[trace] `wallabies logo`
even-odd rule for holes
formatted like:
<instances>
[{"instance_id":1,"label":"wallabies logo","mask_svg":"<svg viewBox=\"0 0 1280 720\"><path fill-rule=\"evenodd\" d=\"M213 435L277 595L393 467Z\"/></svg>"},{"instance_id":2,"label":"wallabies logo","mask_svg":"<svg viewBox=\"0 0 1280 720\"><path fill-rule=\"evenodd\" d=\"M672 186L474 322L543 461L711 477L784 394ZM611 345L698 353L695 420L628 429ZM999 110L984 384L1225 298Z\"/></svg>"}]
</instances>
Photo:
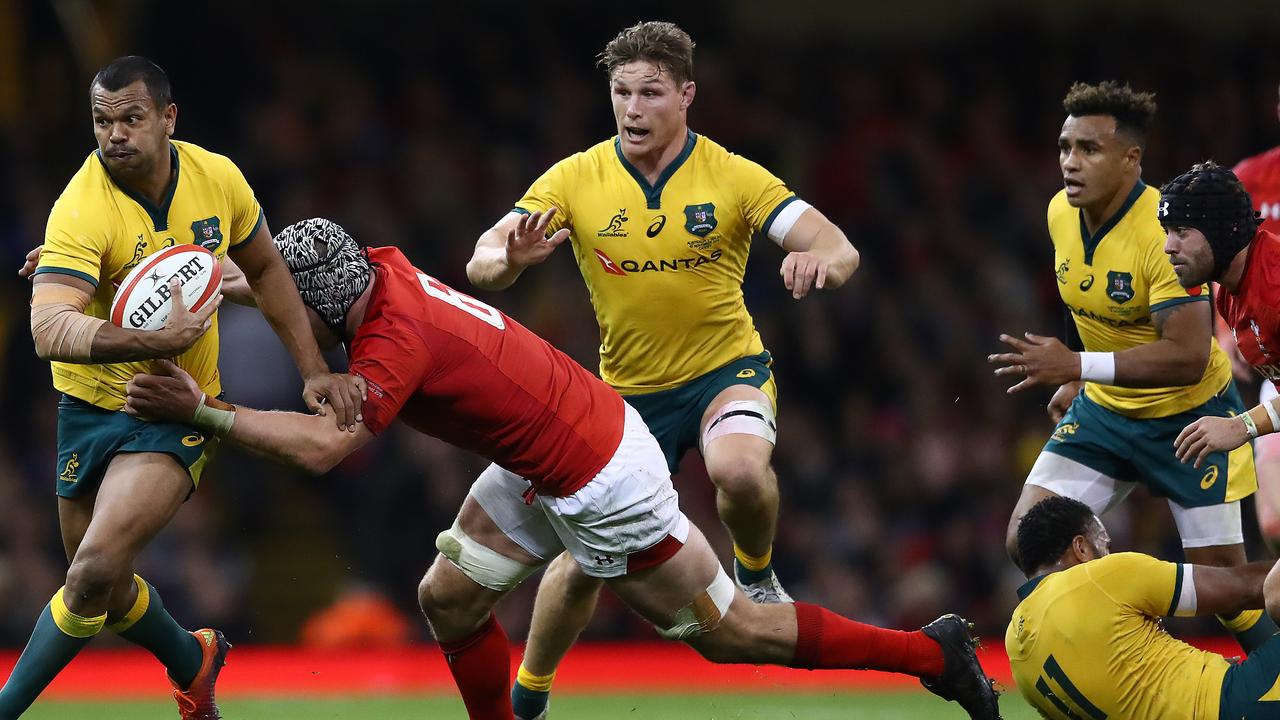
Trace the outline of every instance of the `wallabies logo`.
<instances>
[{"instance_id":1,"label":"wallabies logo","mask_svg":"<svg viewBox=\"0 0 1280 720\"><path fill-rule=\"evenodd\" d=\"M1051 442L1063 442L1069 436L1075 435L1080 424L1078 423L1070 423L1062 425L1055 429L1051 437Z\"/></svg>"},{"instance_id":2,"label":"wallabies logo","mask_svg":"<svg viewBox=\"0 0 1280 720\"><path fill-rule=\"evenodd\" d=\"M208 251L213 252L219 247L223 239L220 227L220 221L217 215L209 218L193 222L191 226L193 234L193 242Z\"/></svg>"},{"instance_id":3,"label":"wallabies logo","mask_svg":"<svg viewBox=\"0 0 1280 720\"><path fill-rule=\"evenodd\" d=\"M78 453L72 452L62 472L58 478L64 482L73 483L78 481L77 472L80 465L78 458Z\"/></svg>"}]
</instances>

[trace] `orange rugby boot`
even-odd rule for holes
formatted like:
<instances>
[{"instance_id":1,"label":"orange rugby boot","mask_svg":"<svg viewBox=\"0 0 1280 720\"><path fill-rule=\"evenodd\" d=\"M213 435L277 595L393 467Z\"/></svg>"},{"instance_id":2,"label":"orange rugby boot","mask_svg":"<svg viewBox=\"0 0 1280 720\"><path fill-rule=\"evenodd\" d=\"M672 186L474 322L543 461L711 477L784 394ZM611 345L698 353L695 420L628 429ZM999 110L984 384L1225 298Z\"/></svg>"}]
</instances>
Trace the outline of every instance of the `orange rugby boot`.
<instances>
[{"instance_id":1,"label":"orange rugby boot","mask_svg":"<svg viewBox=\"0 0 1280 720\"><path fill-rule=\"evenodd\" d=\"M174 689L173 694L179 708L181 720L222 720L215 699L215 683L231 646L220 631L205 628L191 633L200 644L203 654L203 658L200 669L186 690L180 689L170 677L170 682Z\"/></svg>"}]
</instances>

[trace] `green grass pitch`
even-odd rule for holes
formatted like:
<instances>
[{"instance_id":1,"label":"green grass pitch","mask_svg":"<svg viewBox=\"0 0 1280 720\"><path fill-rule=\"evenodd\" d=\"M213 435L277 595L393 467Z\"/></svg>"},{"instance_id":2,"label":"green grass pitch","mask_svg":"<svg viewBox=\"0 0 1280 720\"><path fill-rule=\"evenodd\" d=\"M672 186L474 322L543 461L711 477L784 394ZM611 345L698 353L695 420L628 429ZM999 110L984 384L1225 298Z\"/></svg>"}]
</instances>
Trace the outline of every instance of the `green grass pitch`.
<instances>
[{"instance_id":1,"label":"green grass pitch","mask_svg":"<svg viewBox=\"0 0 1280 720\"><path fill-rule=\"evenodd\" d=\"M926 693L866 693L832 694L640 695L567 695L553 699L551 720L626 720L630 718L662 720L843 720L856 717L862 720L896 720L900 719L961 720L966 717L957 704L945 703ZM466 720L462 705L458 698L443 696L382 698L290 698L268 699L229 698L220 704L226 720L425 720ZM38 702L22 717L27 720L173 720L177 710L171 701L131 702ZM1000 701L1004 720L1034 720L1038 715L1015 694L1006 693Z\"/></svg>"}]
</instances>

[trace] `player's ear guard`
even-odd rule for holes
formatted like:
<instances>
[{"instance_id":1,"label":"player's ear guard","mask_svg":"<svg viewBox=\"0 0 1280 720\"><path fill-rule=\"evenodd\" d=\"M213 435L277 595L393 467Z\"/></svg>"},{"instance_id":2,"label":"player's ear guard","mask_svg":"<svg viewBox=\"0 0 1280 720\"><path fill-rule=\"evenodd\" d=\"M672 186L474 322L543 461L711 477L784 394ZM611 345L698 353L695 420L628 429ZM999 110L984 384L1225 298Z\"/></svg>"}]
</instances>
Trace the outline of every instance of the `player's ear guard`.
<instances>
[{"instance_id":1,"label":"player's ear guard","mask_svg":"<svg viewBox=\"0 0 1280 720\"><path fill-rule=\"evenodd\" d=\"M437 535L436 548L468 577L483 587L500 592L511 591L540 567L527 565L506 557L479 543L466 534L455 519L453 526Z\"/></svg>"}]
</instances>

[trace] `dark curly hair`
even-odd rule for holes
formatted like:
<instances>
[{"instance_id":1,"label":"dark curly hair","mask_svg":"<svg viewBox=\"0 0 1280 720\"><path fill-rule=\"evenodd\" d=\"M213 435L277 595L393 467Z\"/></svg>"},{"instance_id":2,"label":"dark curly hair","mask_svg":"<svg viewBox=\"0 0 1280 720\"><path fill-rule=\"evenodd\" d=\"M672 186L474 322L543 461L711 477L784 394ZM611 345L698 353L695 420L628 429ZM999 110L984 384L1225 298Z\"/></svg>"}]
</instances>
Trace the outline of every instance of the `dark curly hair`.
<instances>
[{"instance_id":1,"label":"dark curly hair","mask_svg":"<svg viewBox=\"0 0 1280 720\"><path fill-rule=\"evenodd\" d=\"M1063 107L1071 116L1106 115L1115 118L1118 130L1129 134L1138 145L1145 146L1157 109L1154 92L1136 92L1127 83L1123 84L1116 81L1104 81L1095 85L1082 82L1074 83L1064 98Z\"/></svg>"},{"instance_id":2,"label":"dark curly hair","mask_svg":"<svg viewBox=\"0 0 1280 720\"><path fill-rule=\"evenodd\" d=\"M1070 546L1077 535L1088 535L1095 517L1088 505L1067 497L1054 496L1044 499L1031 508L1019 521L1017 532L1018 565L1027 576L1058 559Z\"/></svg>"}]
</instances>

